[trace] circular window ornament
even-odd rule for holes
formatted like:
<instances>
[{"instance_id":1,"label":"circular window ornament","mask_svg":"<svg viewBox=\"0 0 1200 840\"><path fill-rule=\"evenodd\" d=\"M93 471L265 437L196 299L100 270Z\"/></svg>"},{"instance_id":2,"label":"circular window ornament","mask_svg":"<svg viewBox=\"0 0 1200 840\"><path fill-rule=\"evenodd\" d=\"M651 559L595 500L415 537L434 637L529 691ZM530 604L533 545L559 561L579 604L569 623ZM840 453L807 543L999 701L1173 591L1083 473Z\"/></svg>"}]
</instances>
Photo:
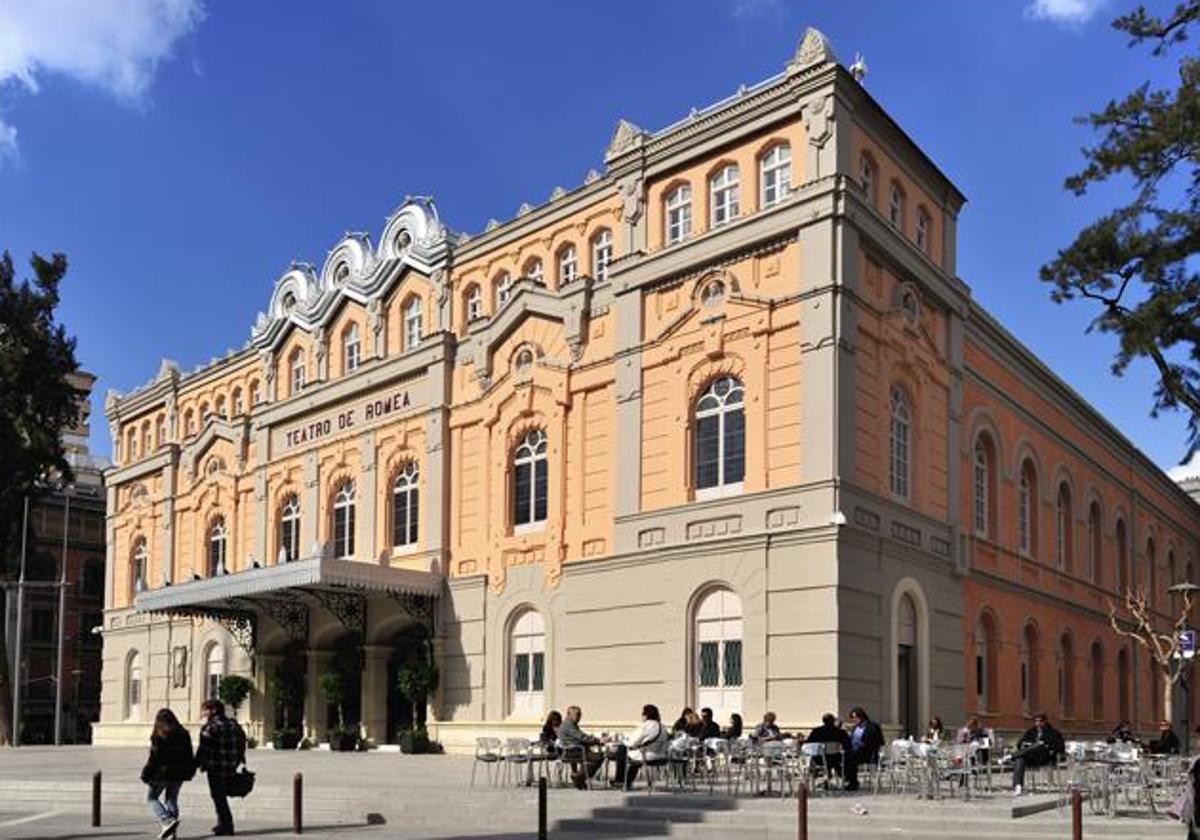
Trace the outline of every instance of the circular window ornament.
<instances>
[{"instance_id":1,"label":"circular window ornament","mask_svg":"<svg viewBox=\"0 0 1200 840\"><path fill-rule=\"evenodd\" d=\"M395 242L396 252L398 256L402 256L406 254L410 248L412 243L412 239L410 233L406 230L401 230L397 236Z\"/></svg>"},{"instance_id":2,"label":"circular window ornament","mask_svg":"<svg viewBox=\"0 0 1200 840\"><path fill-rule=\"evenodd\" d=\"M534 352L529 347L522 347L516 354L514 358L514 369L519 374L525 374L529 372L535 360Z\"/></svg>"},{"instance_id":3,"label":"circular window ornament","mask_svg":"<svg viewBox=\"0 0 1200 840\"><path fill-rule=\"evenodd\" d=\"M334 285L340 287L346 283L350 276L350 267L344 263L338 266L334 274Z\"/></svg>"},{"instance_id":4,"label":"circular window ornament","mask_svg":"<svg viewBox=\"0 0 1200 840\"><path fill-rule=\"evenodd\" d=\"M291 292L287 292L282 299L282 310L285 315L290 314L295 309L296 303L295 295Z\"/></svg>"},{"instance_id":5,"label":"circular window ornament","mask_svg":"<svg viewBox=\"0 0 1200 840\"><path fill-rule=\"evenodd\" d=\"M726 292L724 283L719 280L714 280L705 286L701 294L701 302L704 307L711 308L720 304L724 301Z\"/></svg>"}]
</instances>

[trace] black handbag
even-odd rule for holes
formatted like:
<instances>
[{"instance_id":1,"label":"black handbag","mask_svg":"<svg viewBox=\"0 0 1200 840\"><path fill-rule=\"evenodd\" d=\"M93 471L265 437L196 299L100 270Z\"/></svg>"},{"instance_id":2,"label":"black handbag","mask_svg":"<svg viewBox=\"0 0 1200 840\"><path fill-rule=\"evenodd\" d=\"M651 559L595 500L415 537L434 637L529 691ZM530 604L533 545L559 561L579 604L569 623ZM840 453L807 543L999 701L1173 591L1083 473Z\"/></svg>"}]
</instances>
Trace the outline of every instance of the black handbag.
<instances>
[{"instance_id":1,"label":"black handbag","mask_svg":"<svg viewBox=\"0 0 1200 840\"><path fill-rule=\"evenodd\" d=\"M225 781L225 787L226 795L230 797L243 798L250 794L254 786L256 774L243 766L231 776L227 777Z\"/></svg>"}]
</instances>

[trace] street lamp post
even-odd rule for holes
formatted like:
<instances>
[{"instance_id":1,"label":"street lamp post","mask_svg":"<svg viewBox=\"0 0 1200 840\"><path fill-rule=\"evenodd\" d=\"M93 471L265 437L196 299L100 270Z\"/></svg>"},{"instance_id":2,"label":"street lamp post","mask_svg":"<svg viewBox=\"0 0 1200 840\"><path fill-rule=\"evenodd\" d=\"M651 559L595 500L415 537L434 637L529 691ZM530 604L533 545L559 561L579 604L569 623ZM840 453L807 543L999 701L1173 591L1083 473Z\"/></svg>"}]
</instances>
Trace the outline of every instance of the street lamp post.
<instances>
[{"instance_id":1,"label":"street lamp post","mask_svg":"<svg viewBox=\"0 0 1200 840\"><path fill-rule=\"evenodd\" d=\"M1175 641L1177 649L1174 659L1175 667L1180 670L1179 683L1183 693L1182 725L1182 748L1185 753L1189 750L1190 734L1190 715L1189 680L1190 668L1195 652L1195 632L1188 627L1188 615L1182 617L1182 627ZM1167 591L1172 594L1182 595L1189 600L1194 600L1196 593L1200 591L1200 585L1186 581L1169 586ZM1186 650L1183 643L1186 634L1188 645Z\"/></svg>"}]
</instances>

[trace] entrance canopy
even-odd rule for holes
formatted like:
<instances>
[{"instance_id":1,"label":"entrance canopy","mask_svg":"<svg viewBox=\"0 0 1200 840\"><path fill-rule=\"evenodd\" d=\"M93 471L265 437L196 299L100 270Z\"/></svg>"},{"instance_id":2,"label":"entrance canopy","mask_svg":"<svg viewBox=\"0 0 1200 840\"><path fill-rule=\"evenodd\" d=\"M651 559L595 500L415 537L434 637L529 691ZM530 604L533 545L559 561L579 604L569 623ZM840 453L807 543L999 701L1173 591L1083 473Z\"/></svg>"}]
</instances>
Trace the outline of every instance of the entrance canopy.
<instances>
[{"instance_id":1,"label":"entrance canopy","mask_svg":"<svg viewBox=\"0 0 1200 840\"><path fill-rule=\"evenodd\" d=\"M427 571L395 568L326 557L312 558L166 586L137 594L134 605L138 612L209 618L223 624L246 651L253 654L258 616L265 613L289 633L295 642L307 640L309 606L325 607L348 629L363 635L366 629L366 596L379 595L392 599L421 622L432 625L434 601L444 585L441 576Z\"/></svg>"}]
</instances>

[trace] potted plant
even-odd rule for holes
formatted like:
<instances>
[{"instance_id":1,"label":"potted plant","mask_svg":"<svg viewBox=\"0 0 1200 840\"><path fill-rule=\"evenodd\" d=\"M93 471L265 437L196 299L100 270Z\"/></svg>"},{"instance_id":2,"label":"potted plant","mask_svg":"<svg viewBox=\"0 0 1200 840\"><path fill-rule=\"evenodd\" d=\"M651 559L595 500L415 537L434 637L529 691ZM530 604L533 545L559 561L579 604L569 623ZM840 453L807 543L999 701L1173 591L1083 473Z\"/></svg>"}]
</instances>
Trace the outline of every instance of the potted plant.
<instances>
[{"instance_id":1,"label":"potted plant","mask_svg":"<svg viewBox=\"0 0 1200 840\"><path fill-rule=\"evenodd\" d=\"M422 754L430 752L431 744L427 729L423 726L416 725L401 730L399 737L399 746L402 753L411 754Z\"/></svg>"},{"instance_id":2,"label":"potted plant","mask_svg":"<svg viewBox=\"0 0 1200 840\"><path fill-rule=\"evenodd\" d=\"M322 674L319 681L320 687L328 702L337 707L338 723L329 733L329 742L331 750L340 751L351 751L357 748L359 740L359 734L356 728L346 727L344 716L344 705L346 698L346 684L343 675L335 670L330 670Z\"/></svg>"},{"instance_id":3,"label":"potted plant","mask_svg":"<svg viewBox=\"0 0 1200 840\"><path fill-rule=\"evenodd\" d=\"M424 705L430 693L436 690L439 678L438 669L428 658L416 658L406 662L397 672L397 688L412 702L412 714L413 728L425 729L420 724L422 719L419 714L420 707Z\"/></svg>"},{"instance_id":4,"label":"potted plant","mask_svg":"<svg viewBox=\"0 0 1200 840\"><path fill-rule=\"evenodd\" d=\"M247 678L239 675L226 675L219 680L217 688L217 696L231 711L232 715L236 719L238 708L254 690L254 683Z\"/></svg>"},{"instance_id":5,"label":"potted plant","mask_svg":"<svg viewBox=\"0 0 1200 840\"><path fill-rule=\"evenodd\" d=\"M294 678L281 669L271 679L271 691L274 702L276 727L271 736L273 746L277 749L295 749L302 737L298 728L294 726L291 717L292 710L299 695L299 689Z\"/></svg>"}]
</instances>

